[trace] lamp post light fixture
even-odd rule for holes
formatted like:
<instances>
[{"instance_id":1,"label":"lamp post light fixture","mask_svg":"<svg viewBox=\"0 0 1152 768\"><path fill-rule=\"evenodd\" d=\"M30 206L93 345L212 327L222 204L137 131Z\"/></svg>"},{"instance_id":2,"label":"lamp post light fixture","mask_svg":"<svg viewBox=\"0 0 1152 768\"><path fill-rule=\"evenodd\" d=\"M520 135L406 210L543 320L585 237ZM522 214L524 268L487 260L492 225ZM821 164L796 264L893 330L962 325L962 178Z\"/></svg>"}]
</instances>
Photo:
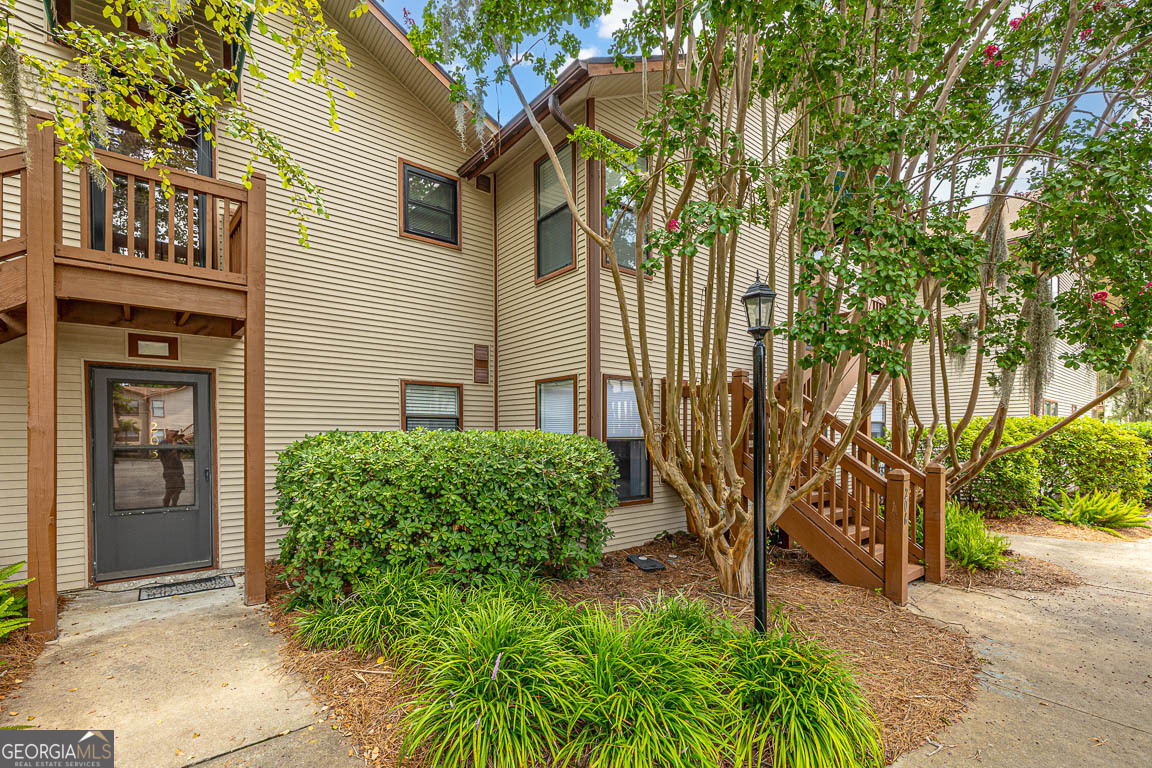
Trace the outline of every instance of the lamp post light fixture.
<instances>
[{"instance_id":1,"label":"lamp post light fixture","mask_svg":"<svg viewBox=\"0 0 1152 768\"><path fill-rule=\"evenodd\" d=\"M773 318L773 307L776 294L771 286L761 281L757 271L756 280L746 291L742 298L747 317L748 331L754 339L753 376L753 436L754 508L753 512L754 540L753 544L754 598L754 625L757 632L764 633L767 629L766 563L767 532L766 527L766 353L764 337L770 331Z\"/></svg>"}]
</instances>

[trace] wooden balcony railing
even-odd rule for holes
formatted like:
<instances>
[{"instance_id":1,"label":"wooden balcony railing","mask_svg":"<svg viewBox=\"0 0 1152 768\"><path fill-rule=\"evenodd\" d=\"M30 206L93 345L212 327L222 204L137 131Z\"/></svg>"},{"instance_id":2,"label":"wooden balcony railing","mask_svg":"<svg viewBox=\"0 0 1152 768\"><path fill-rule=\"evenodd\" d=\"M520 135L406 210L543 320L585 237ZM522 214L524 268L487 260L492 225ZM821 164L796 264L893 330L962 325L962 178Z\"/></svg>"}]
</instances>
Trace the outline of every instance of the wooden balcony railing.
<instances>
[{"instance_id":1,"label":"wooden balcony railing","mask_svg":"<svg viewBox=\"0 0 1152 768\"><path fill-rule=\"evenodd\" d=\"M102 261L124 266L216 281L243 283L247 273L246 232L249 191L241 185L174 170L166 171L171 194L165 193L162 173L140 161L108 152L95 153L108 176L96 177L97 171L82 168L80 182L80 248L58 247L60 256Z\"/></svg>"},{"instance_id":2,"label":"wooden balcony railing","mask_svg":"<svg viewBox=\"0 0 1152 768\"><path fill-rule=\"evenodd\" d=\"M26 185L27 179L25 153L21 147L0 152L0 261L21 254L26 250L27 242L24 219L22 212L22 201L27 199Z\"/></svg>"}]
</instances>

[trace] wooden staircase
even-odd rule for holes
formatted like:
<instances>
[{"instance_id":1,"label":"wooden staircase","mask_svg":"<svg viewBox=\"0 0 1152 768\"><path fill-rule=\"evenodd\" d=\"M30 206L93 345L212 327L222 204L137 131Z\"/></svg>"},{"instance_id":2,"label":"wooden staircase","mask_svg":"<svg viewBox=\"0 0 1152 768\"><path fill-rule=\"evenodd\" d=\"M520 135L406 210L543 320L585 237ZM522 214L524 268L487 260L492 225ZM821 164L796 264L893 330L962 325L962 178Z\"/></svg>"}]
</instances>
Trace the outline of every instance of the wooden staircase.
<instances>
[{"instance_id":1,"label":"wooden staircase","mask_svg":"<svg viewBox=\"0 0 1152 768\"><path fill-rule=\"evenodd\" d=\"M859 430L851 436L851 445L827 479L805 498L795 501L775 523L840 581L865 588L880 589L892 601L902 605L907 602L907 583L922 577L938 583L944 575L944 531L945 479L943 466L929 465L927 473L907 462ZM849 426L830 413L824 413L822 432L810 453L802 462L792 487L805 483L826 465ZM742 418L745 406L752 400L752 387L747 373L737 370L733 375L730 390L733 420ZM744 495L751 504L753 481L753 462L751 441L746 433L739 455L743 456Z\"/></svg>"}]
</instances>

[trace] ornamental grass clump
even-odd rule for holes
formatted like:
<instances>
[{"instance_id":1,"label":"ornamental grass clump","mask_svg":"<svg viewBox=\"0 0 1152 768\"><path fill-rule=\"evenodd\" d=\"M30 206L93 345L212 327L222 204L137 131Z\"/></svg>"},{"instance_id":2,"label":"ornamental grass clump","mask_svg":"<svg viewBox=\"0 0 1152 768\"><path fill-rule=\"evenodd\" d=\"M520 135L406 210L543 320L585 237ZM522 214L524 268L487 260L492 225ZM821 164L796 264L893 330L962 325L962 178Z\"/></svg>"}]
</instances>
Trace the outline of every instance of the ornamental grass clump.
<instances>
[{"instance_id":1,"label":"ornamental grass clump","mask_svg":"<svg viewBox=\"0 0 1152 768\"><path fill-rule=\"evenodd\" d=\"M1010 543L1008 539L987 529L982 514L978 511L949 502L946 509L945 526L945 551L948 558L970 571L979 570L997 570L1005 567L1008 557L1007 553Z\"/></svg>"},{"instance_id":2,"label":"ornamental grass clump","mask_svg":"<svg viewBox=\"0 0 1152 768\"><path fill-rule=\"evenodd\" d=\"M1061 490L1059 499L1046 499L1040 513L1048 518L1061 523L1089 527L1109 532L1121 537L1118 529L1141 527L1146 528L1152 527L1141 502L1123 499L1119 492L1105 493L1098 491L1086 495L1077 494L1073 499Z\"/></svg>"},{"instance_id":3,"label":"ornamental grass clump","mask_svg":"<svg viewBox=\"0 0 1152 768\"><path fill-rule=\"evenodd\" d=\"M578 705L569 741L560 754L561 762L575 761L593 768L692 768L718 764L726 741L723 725L728 718L729 699L724 695L716 672L720 663L719 648L694 641L687 633L672 631L660 612L650 613L634 609L609 613L592 609L581 612L569 636L569 648L576 667L575 686L571 693Z\"/></svg>"},{"instance_id":4,"label":"ornamental grass clump","mask_svg":"<svg viewBox=\"0 0 1152 768\"><path fill-rule=\"evenodd\" d=\"M543 764L556 750L573 719L575 674L573 659L560 642L563 631L535 606L518 602L509 595L495 592L471 601L461 612L456 621L420 647L417 662L423 679L412 710L406 717L402 759L416 749L423 750L429 764L439 766L491 766L495 768L519 768Z\"/></svg>"},{"instance_id":5,"label":"ornamental grass clump","mask_svg":"<svg viewBox=\"0 0 1152 768\"><path fill-rule=\"evenodd\" d=\"M742 633L734 637L724 669L735 713L730 726L733 763L738 766L763 766L770 760L773 768L878 768L884 764L884 751L880 731L868 702L838 655L828 649L795 635L780 619L768 634Z\"/></svg>"}]
</instances>

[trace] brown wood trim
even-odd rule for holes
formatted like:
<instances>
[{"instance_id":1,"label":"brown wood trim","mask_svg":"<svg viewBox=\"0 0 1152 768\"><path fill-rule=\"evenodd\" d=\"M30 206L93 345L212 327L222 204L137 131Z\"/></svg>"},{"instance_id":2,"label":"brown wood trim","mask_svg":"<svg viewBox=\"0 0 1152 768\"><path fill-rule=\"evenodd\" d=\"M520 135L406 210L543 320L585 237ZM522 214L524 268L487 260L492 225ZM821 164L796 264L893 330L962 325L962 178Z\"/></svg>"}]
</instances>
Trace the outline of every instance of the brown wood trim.
<instances>
[{"instance_id":1,"label":"brown wood trim","mask_svg":"<svg viewBox=\"0 0 1152 768\"><path fill-rule=\"evenodd\" d=\"M606 392L608 380L622 380L631 381L631 375L617 375L604 373L602 377L602 430L599 436L602 441L606 442L607 417L606 410ZM653 502L654 492L652 470L652 459L649 451L648 462L648 497L618 502L617 507L630 506L649 503ZM645 439L645 450L647 451L647 444Z\"/></svg>"},{"instance_id":2,"label":"brown wood trim","mask_svg":"<svg viewBox=\"0 0 1152 768\"><path fill-rule=\"evenodd\" d=\"M0 262L0 313L7 312L26 304L27 296L27 259L15 259L8 261Z\"/></svg>"},{"instance_id":3,"label":"brown wood trim","mask_svg":"<svg viewBox=\"0 0 1152 768\"><path fill-rule=\"evenodd\" d=\"M541 163L549 160L547 151L533 163L533 267L534 283L538 285L561 275L574 271L577 267L577 252L576 243L577 233L575 216L570 210L572 233L571 264L543 275L538 275L539 259L539 229L538 206L537 202L539 194L538 175L538 169ZM572 177L571 182L574 199L577 191L577 170L575 145L571 150L572 161L571 166ZM553 147L554 151L562 149L569 145L569 141L565 139Z\"/></svg>"},{"instance_id":4,"label":"brown wood trim","mask_svg":"<svg viewBox=\"0 0 1152 768\"><path fill-rule=\"evenodd\" d=\"M127 337L127 357L132 358L139 358L157 360L179 360L179 338L175 336L150 335L137 333L129 333ZM158 355L142 354L139 349L141 341L167 343L169 351L168 355Z\"/></svg>"},{"instance_id":5,"label":"brown wood trim","mask_svg":"<svg viewBox=\"0 0 1152 768\"><path fill-rule=\"evenodd\" d=\"M244 523L245 602L249 605L265 602L265 548L266 526L265 487L265 300L266 287L265 256L266 239L265 229L266 177L259 172L251 176L245 219L245 246L248 289L245 299L246 325L244 346Z\"/></svg>"},{"instance_id":6,"label":"brown wood trim","mask_svg":"<svg viewBox=\"0 0 1152 768\"><path fill-rule=\"evenodd\" d=\"M86 583L91 587L97 584L108 584L147 578L220 569L221 556L219 482L219 441L220 429L217 387L218 368L208 368L174 365L159 366L154 364L117 361L97 361L83 360L84 415L85 445L91 446L94 434L91 377L91 369L95 367L137 368L143 370L160 370L201 373L209 374L209 392L213 440L213 509L212 513L213 535L213 565L154 574L145 577L137 576L96 582L93 577L94 549L94 533L92 529L93 489L94 478L93 473L92 449L84 451L85 469L85 509L90 511L85 516L85 539L87 543Z\"/></svg>"},{"instance_id":7,"label":"brown wood trim","mask_svg":"<svg viewBox=\"0 0 1152 768\"><path fill-rule=\"evenodd\" d=\"M572 434L578 434L578 420L579 416L578 407L578 376L574 374L537 379L534 382L534 429L540 429L539 416L539 384L572 380L573 388L573 430Z\"/></svg>"},{"instance_id":8,"label":"brown wood trim","mask_svg":"<svg viewBox=\"0 0 1152 768\"><path fill-rule=\"evenodd\" d=\"M492 206L492 235L493 245L492 249L493 267L493 335L491 370L493 409L493 431L499 431L499 379L498 375L499 311L499 242L497 196L497 178L493 173L491 194Z\"/></svg>"},{"instance_id":9,"label":"brown wood trim","mask_svg":"<svg viewBox=\"0 0 1152 768\"><path fill-rule=\"evenodd\" d=\"M600 270L591 268L587 270L586 287L586 316L587 328L586 351L588 391L586 431L589 436L602 435L602 423L601 419L603 399L601 389L594 386L594 382L601 380L601 351ZM586 220L595 221L595 212L602 208L601 193L600 164L589 157L587 161L586 181L588 214ZM602 251L598 242L589 236L586 240L586 261L590 264L602 262ZM586 125L595 130L595 100L589 97L586 101Z\"/></svg>"},{"instance_id":10,"label":"brown wood trim","mask_svg":"<svg viewBox=\"0 0 1152 768\"><path fill-rule=\"evenodd\" d=\"M398 174L397 179L397 198L399 202L398 217L398 230L401 237L407 238L448 248L458 251L462 250L462 202L461 181L458 176L448 173L399 157L397 163ZM456 186L456 241L455 243L405 231L404 218L406 200L404 177L404 169L406 165L453 181Z\"/></svg>"},{"instance_id":11,"label":"brown wood trim","mask_svg":"<svg viewBox=\"0 0 1152 768\"><path fill-rule=\"evenodd\" d=\"M400 407L401 429L407 432L406 416L405 389L408 384L417 385L448 387L455 387L458 392L458 431L464 431L464 395L463 384L451 382L423 380L400 379Z\"/></svg>"},{"instance_id":12,"label":"brown wood trim","mask_svg":"<svg viewBox=\"0 0 1152 768\"><path fill-rule=\"evenodd\" d=\"M53 246L57 188L50 174L47 183L27 184L27 206L22 209L27 228L28 246L26 261L27 306L27 572L32 581L26 589L31 632L53 638L57 635L57 340L54 252ZM35 112L29 116L27 126L29 165L35 168L51 168L55 163L54 131L38 129L48 117Z\"/></svg>"},{"instance_id":13,"label":"brown wood trim","mask_svg":"<svg viewBox=\"0 0 1152 768\"><path fill-rule=\"evenodd\" d=\"M117 271L128 273L140 273L158 275L170 279L209 285L222 285L235 290L244 290L247 280L244 275L174 262L140 258L114 252L99 251L60 244L55 247L57 261L67 260L103 267L113 267Z\"/></svg>"},{"instance_id":14,"label":"brown wood trim","mask_svg":"<svg viewBox=\"0 0 1152 768\"><path fill-rule=\"evenodd\" d=\"M142 273L115 274L115 268L59 262L56 266L55 283L56 298L78 299L178 311L186 311L245 320L245 290L180 282Z\"/></svg>"},{"instance_id":15,"label":"brown wood trim","mask_svg":"<svg viewBox=\"0 0 1152 768\"><path fill-rule=\"evenodd\" d=\"M190 189L195 193L205 193L240 203L247 201L252 192L243 185L176 169L165 169L173 188ZM148 167L144 162L128 156L106 150L97 150L94 154L110 174L131 175L142 181L161 182L161 172L157 169Z\"/></svg>"}]
</instances>

